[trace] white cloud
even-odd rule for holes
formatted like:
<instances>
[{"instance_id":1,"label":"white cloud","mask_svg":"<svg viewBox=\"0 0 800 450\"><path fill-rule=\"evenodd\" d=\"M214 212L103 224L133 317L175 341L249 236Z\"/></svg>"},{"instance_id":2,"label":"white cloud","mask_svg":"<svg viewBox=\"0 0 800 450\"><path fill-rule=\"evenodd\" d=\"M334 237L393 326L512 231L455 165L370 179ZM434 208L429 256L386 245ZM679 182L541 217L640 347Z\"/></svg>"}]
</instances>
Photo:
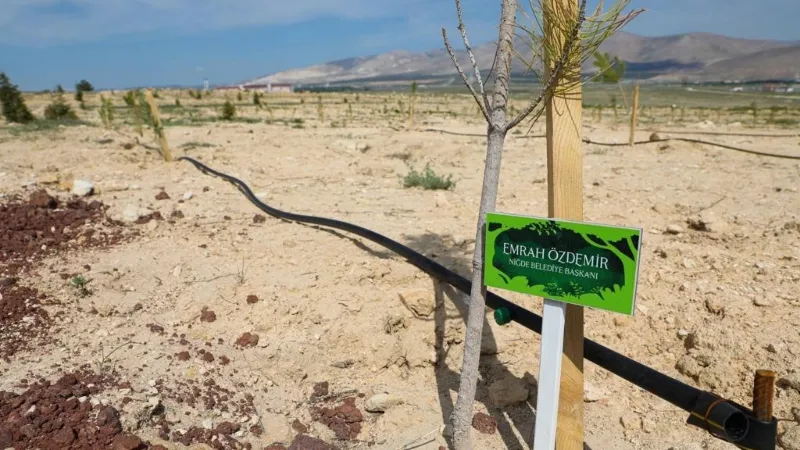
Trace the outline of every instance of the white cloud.
<instances>
[{"instance_id":1,"label":"white cloud","mask_svg":"<svg viewBox=\"0 0 800 450\"><path fill-rule=\"evenodd\" d=\"M3 14L0 18L0 43L39 46L54 44L97 40L115 35L168 30L181 33L223 29L246 26L289 24L322 17L331 17L351 19L365 19L403 15L416 9L424 10L432 0L396 0L383 2L372 0L142 0L3 0Z\"/></svg>"}]
</instances>

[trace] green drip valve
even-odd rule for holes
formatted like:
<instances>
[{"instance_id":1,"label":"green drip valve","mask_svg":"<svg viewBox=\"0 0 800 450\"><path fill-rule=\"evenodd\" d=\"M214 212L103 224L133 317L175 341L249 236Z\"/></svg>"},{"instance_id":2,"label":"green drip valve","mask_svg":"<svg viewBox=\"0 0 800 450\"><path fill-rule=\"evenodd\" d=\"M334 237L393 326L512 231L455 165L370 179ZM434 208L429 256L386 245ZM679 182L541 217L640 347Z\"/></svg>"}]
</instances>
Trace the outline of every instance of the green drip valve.
<instances>
[{"instance_id":1,"label":"green drip valve","mask_svg":"<svg viewBox=\"0 0 800 450\"><path fill-rule=\"evenodd\" d=\"M494 318L497 324L502 326L507 324L511 322L511 313L509 309L505 307L500 307L494 311Z\"/></svg>"}]
</instances>

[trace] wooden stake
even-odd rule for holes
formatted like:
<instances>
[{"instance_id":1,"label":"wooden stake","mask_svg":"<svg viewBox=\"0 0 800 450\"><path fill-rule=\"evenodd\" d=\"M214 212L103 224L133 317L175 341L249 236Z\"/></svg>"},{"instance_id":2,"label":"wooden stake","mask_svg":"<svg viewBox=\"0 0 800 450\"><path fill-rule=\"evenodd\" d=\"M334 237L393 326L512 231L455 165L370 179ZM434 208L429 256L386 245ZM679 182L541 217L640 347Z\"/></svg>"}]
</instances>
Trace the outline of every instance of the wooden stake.
<instances>
[{"instance_id":1,"label":"wooden stake","mask_svg":"<svg viewBox=\"0 0 800 450\"><path fill-rule=\"evenodd\" d=\"M639 107L639 96L640 90L638 82L634 88L633 105L631 117L630 133L629 140L629 145L633 146L635 141L635 133L638 119Z\"/></svg>"},{"instance_id":2,"label":"wooden stake","mask_svg":"<svg viewBox=\"0 0 800 450\"><path fill-rule=\"evenodd\" d=\"M580 81L567 77L560 82L565 86L572 86L569 90L558 88L559 95L553 97L546 107L546 120L548 175L548 217L575 220L583 220L582 134L582 93ZM583 418L584 412L583 400L584 394L583 363L584 313L582 307L546 300L546 306L556 314L550 317L564 321L562 363L559 392L557 429L555 442L557 450L583 450L584 434ZM545 0L550 3L548 10L559 11L576 16L578 11L578 0ZM563 43L565 39L556 28L548 25L545 17L547 38ZM580 75L579 70L571 76ZM545 313L545 324L548 319Z\"/></svg>"},{"instance_id":3,"label":"wooden stake","mask_svg":"<svg viewBox=\"0 0 800 450\"><path fill-rule=\"evenodd\" d=\"M168 144L160 118L158 108L154 98L150 90L146 90L145 95L146 100L149 106L153 122L153 126L156 134L159 140L162 155L165 161L169 162L173 160L172 154Z\"/></svg>"}]
</instances>

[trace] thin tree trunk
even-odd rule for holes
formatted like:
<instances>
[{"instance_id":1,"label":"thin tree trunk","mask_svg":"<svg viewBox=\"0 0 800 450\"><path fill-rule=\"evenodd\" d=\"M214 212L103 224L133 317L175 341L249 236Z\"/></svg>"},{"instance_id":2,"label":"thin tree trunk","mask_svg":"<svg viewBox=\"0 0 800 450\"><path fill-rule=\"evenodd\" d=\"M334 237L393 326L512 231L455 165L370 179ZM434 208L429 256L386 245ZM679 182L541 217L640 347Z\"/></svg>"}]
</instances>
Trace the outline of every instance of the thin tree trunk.
<instances>
[{"instance_id":1,"label":"thin tree trunk","mask_svg":"<svg viewBox=\"0 0 800 450\"><path fill-rule=\"evenodd\" d=\"M456 450L468 450L472 449L471 434L471 427L473 408L476 392L485 307L486 288L483 282L484 229L486 214L495 210L499 181L502 153L507 130L506 109L507 105L511 62L513 54L513 42L516 8L516 0L503 0L501 22L499 29L499 50L497 54L494 90L488 127L487 153L476 234L475 248L472 264L473 272L463 360L457 401L451 418L453 427L454 438L453 442Z\"/></svg>"}]
</instances>

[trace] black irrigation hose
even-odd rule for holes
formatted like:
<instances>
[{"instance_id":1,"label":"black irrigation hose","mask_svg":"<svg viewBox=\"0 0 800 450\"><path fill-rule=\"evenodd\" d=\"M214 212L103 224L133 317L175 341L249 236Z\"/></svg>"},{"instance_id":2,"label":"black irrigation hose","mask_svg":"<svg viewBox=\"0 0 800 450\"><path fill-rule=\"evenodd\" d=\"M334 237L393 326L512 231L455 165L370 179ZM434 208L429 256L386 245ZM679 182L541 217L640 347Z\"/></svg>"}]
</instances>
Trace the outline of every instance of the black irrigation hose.
<instances>
[{"instance_id":1,"label":"black irrigation hose","mask_svg":"<svg viewBox=\"0 0 800 450\"><path fill-rule=\"evenodd\" d=\"M713 146L726 149L755 155L786 159L800 160L800 156L779 154L762 152L724 144L701 140L689 138L673 137L675 138L670 138L656 139L644 141L638 141L633 144L637 145L673 141L680 141ZM605 146L629 146L629 143L605 143L593 141L587 138L583 138L583 143Z\"/></svg>"},{"instance_id":2,"label":"black irrigation hose","mask_svg":"<svg viewBox=\"0 0 800 450\"><path fill-rule=\"evenodd\" d=\"M584 339L584 358L692 414L696 421L699 416L701 420L698 426L706 428L716 436L740 444L745 442L749 431L753 426L747 416L752 416L752 412L728 400L721 399L715 395L696 388L670 377L589 339ZM177 159L187 161L205 174L218 177L234 185L251 203L264 212L279 219L312 224L339 229L368 239L402 256L419 269L465 293L470 293L471 281L412 249L371 230L349 223L333 219L287 212L271 207L257 198L246 183L230 175L217 171L190 157L183 156ZM487 305L496 310L504 307L510 315L510 319L541 335L542 317L491 292L487 292ZM751 446L742 448L774 449L774 442L772 446Z\"/></svg>"},{"instance_id":3,"label":"black irrigation hose","mask_svg":"<svg viewBox=\"0 0 800 450\"><path fill-rule=\"evenodd\" d=\"M637 141L633 144L638 145L674 141L681 141L706 145L762 156L786 159L800 160L800 156L761 152L754 150L708 141L689 138L674 137L660 139ZM470 137L486 137L485 134L471 133L463 133L437 129L430 128L422 130L428 132L435 132L452 135ZM621 147L631 145L628 143L615 143L597 142L585 137L581 140L585 143L603 146ZM520 137L534 139L545 138L545 135L529 135ZM793 137L791 136L780 136L783 137Z\"/></svg>"}]
</instances>

